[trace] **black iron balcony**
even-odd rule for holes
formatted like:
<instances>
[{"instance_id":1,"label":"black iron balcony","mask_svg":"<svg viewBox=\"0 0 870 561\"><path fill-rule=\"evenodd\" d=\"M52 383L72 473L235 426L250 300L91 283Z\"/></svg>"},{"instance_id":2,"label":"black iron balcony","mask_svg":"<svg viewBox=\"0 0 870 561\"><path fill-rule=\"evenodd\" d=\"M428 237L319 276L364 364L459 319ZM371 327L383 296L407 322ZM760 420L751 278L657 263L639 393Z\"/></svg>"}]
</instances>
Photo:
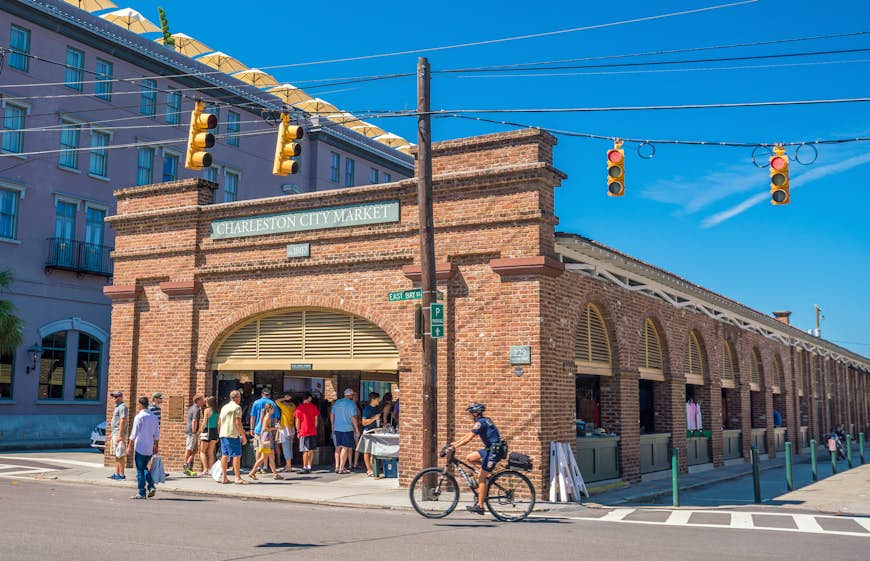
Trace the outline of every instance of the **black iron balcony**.
<instances>
[{"instance_id":1,"label":"black iron balcony","mask_svg":"<svg viewBox=\"0 0 870 561\"><path fill-rule=\"evenodd\" d=\"M56 269L74 271L80 275L89 274L110 277L112 273L111 247L62 238L48 238L48 258L45 265L45 270Z\"/></svg>"}]
</instances>

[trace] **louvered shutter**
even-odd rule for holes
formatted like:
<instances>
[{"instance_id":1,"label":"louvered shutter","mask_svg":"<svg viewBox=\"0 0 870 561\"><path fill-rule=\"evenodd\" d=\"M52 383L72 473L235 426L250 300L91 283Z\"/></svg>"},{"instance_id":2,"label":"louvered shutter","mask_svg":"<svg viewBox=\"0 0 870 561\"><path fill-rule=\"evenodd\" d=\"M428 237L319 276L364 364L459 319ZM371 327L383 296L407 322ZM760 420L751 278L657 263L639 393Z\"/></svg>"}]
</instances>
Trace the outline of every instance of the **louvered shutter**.
<instances>
[{"instance_id":1,"label":"louvered shutter","mask_svg":"<svg viewBox=\"0 0 870 561\"><path fill-rule=\"evenodd\" d=\"M760 387L760 382L762 369L760 353L757 349L753 349L753 360L751 361L750 372L750 383Z\"/></svg>"},{"instance_id":2,"label":"louvered shutter","mask_svg":"<svg viewBox=\"0 0 870 561\"><path fill-rule=\"evenodd\" d=\"M688 341L689 345L687 357L688 366L687 371L687 383L703 384L704 380L704 372L701 352L700 341L696 332L691 331Z\"/></svg>"},{"instance_id":3,"label":"louvered shutter","mask_svg":"<svg viewBox=\"0 0 870 561\"><path fill-rule=\"evenodd\" d=\"M661 371L663 367L661 345L660 339L656 328L651 320L647 319L645 323L644 342L644 366L647 368Z\"/></svg>"},{"instance_id":4,"label":"louvered shutter","mask_svg":"<svg viewBox=\"0 0 870 561\"><path fill-rule=\"evenodd\" d=\"M582 313L578 325L575 340L575 364L578 373L584 373L602 375L612 375L611 349L606 327L603 317L597 307L592 304L587 304Z\"/></svg>"},{"instance_id":5,"label":"louvered shutter","mask_svg":"<svg viewBox=\"0 0 870 561\"><path fill-rule=\"evenodd\" d=\"M265 359L303 359L303 333L304 317L302 311L292 311L260 319L259 344L259 353L258 358Z\"/></svg>"},{"instance_id":6,"label":"louvered shutter","mask_svg":"<svg viewBox=\"0 0 870 561\"><path fill-rule=\"evenodd\" d=\"M360 318L353 317L353 357L398 357L398 352L389 336L382 330L373 324Z\"/></svg>"},{"instance_id":7,"label":"louvered shutter","mask_svg":"<svg viewBox=\"0 0 870 561\"><path fill-rule=\"evenodd\" d=\"M724 341L723 350L723 356L722 385L731 388L735 387L736 369L736 361L734 352L732 346L728 341Z\"/></svg>"}]
</instances>

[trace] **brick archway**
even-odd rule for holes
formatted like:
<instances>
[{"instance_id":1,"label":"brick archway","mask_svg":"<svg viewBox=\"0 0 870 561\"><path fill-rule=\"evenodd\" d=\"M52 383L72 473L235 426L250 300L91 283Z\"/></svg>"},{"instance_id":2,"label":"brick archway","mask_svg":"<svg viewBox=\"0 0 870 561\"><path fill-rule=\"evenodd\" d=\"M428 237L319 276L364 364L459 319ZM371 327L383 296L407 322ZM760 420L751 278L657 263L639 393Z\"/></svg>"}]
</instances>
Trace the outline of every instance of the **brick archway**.
<instances>
[{"instance_id":1,"label":"brick archway","mask_svg":"<svg viewBox=\"0 0 870 561\"><path fill-rule=\"evenodd\" d=\"M196 362L198 370L207 370L219 347L218 343L224 335L239 324L253 316L274 310L294 308L312 307L328 309L353 314L369 321L385 332L390 337L399 353L400 371L402 363L407 363L406 354L410 351L408 342L399 335L394 324L387 321L383 314L369 306L361 305L344 299L325 296L286 295L264 299L257 303L240 309L228 315L219 323L201 340Z\"/></svg>"}]
</instances>

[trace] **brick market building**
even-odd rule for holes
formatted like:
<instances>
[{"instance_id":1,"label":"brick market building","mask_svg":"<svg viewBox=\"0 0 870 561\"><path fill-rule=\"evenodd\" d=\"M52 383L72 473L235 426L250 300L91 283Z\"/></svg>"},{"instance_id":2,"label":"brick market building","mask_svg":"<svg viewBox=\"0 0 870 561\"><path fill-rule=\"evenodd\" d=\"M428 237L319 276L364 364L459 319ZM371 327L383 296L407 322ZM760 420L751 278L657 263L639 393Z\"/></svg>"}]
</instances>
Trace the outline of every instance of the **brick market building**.
<instances>
[{"instance_id":1,"label":"brick market building","mask_svg":"<svg viewBox=\"0 0 870 561\"><path fill-rule=\"evenodd\" d=\"M577 235L557 233L553 191L565 177L552 163L553 137L534 129L435 143L433 160L437 275L446 310L446 336L438 343L438 442L443 443L468 429L467 402L483 401L512 448L535 458L534 479L540 490L548 474L550 441L572 443L586 480L617 478L637 482L644 473L668 468L670 446L679 447L681 466L746 461L753 443L772 458L790 440L797 451L841 421L854 433L868 428L870 397L868 359L787 325L787 313L771 318L662 270ZM159 390L170 399L164 408L162 449L171 469L177 469L183 453L183 413L195 394L211 393L222 397L238 386L252 396L261 385L296 390L320 383L329 400L345 388L377 383L401 387L400 479L405 484L420 466L419 442L421 410L420 342L414 338L413 301L388 301L387 293L420 286L416 183L411 179L392 183L213 205L213 185L194 179L116 190L118 214L108 219L116 233L114 284L104 290L113 302L109 385L135 397ZM701 403L702 428L688 434L686 399ZM530 360L511 365L511 347L527 347ZM782 415L782 427L774 427L774 408Z\"/></svg>"}]
</instances>

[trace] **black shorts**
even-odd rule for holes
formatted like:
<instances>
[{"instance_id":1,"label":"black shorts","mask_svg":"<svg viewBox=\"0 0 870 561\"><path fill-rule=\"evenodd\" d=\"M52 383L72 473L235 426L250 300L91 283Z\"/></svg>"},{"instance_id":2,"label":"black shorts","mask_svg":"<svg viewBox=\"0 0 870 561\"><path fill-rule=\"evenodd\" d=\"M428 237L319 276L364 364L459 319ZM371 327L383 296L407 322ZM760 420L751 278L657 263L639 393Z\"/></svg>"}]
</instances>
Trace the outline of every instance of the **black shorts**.
<instances>
[{"instance_id":1,"label":"black shorts","mask_svg":"<svg viewBox=\"0 0 870 561\"><path fill-rule=\"evenodd\" d=\"M492 472L495 468L498 462L504 458L501 455L490 452L489 449L480 449L478 452L481 458L481 466L483 471L488 472Z\"/></svg>"},{"instance_id":2,"label":"black shorts","mask_svg":"<svg viewBox=\"0 0 870 561\"><path fill-rule=\"evenodd\" d=\"M200 440L207 441L209 442L218 440L218 430L215 426L215 428L208 428L200 434Z\"/></svg>"}]
</instances>

